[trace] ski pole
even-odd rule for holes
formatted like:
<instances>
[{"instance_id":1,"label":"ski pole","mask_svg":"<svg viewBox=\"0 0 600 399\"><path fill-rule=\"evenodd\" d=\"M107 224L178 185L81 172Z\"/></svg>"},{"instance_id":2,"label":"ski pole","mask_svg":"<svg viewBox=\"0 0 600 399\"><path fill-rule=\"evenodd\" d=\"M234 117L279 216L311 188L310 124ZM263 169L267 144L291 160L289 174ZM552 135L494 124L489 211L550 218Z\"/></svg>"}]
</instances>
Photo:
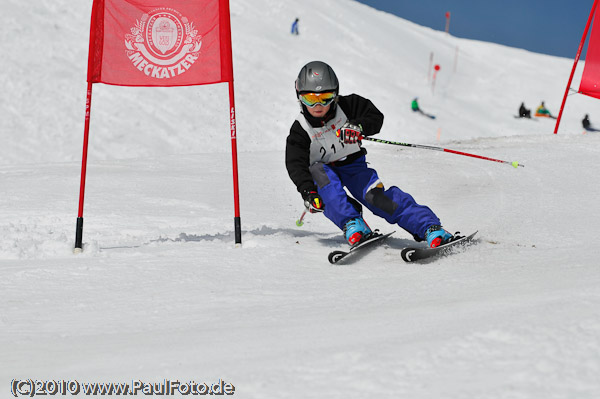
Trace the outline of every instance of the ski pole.
<instances>
[{"instance_id":1,"label":"ski pole","mask_svg":"<svg viewBox=\"0 0 600 399\"><path fill-rule=\"evenodd\" d=\"M511 165L515 168L520 167L524 167L524 165L520 164L516 161L512 162L491 158L459 151L438 147L433 146L404 143L386 140L369 137L362 137L363 141L364 140L372 141L381 143L408 147L426 149L430 150L441 151L455 154L460 155L472 157L480 159L502 163Z\"/></svg>"},{"instance_id":2,"label":"ski pole","mask_svg":"<svg viewBox=\"0 0 600 399\"><path fill-rule=\"evenodd\" d=\"M296 226L300 227L303 226L304 223L303 220L308 210L308 208L305 208L300 217L296 222Z\"/></svg>"}]
</instances>

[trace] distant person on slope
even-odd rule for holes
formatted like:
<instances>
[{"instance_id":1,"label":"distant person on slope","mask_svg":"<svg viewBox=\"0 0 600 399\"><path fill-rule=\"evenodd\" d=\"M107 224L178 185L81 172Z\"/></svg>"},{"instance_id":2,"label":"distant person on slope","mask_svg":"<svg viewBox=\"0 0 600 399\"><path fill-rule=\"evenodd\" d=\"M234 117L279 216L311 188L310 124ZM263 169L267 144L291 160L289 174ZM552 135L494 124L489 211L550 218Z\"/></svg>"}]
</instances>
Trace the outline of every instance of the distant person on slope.
<instances>
[{"instance_id":1,"label":"distant person on slope","mask_svg":"<svg viewBox=\"0 0 600 399\"><path fill-rule=\"evenodd\" d=\"M587 113L582 121L582 124L585 130L588 131L593 132L600 131L592 126L590 120L589 121L589 116Z\"/></svg>"},{"instance_id":2,"label":"distant person on slope","mask_svg":"<svg viewBox=\"0 0 600 399\"><path fill-rule=\"evenodd\" d=\"M519 117L524 118L531 118L531 110L527 109L524 104L524 102L522 102L519 109Z\"/></svg>"},{"instance_id":3,"label":"distant person on slope","mask_svg":"<svg viewBox=\"0 0 600 399\"><path fill-rule=\"evenodd\" d=\"M435 116L426 113L420 109L418 102L418 97L416 97L412 100L411 104L411 108L413 111L414 112L418 112L425 116L426 116L432 119L435 119Z\"/></svg>"},{"instance_id":4,"label":"distant person on slope","mask_svg":"<svg viewBox=\"0 0 600 399\"><path fill-rule=\"evenodd\" d=\"M419 107L418 101L418 97L417 97L415 98L414 98L411 104L411 107L414 112L422 112Z\"/></svg>"},{"instance_id":5,"label":"distant person on slope","mask_svg":"<svg viewBox=\"0 0 600 399\"><path fill-rule=\"evenodd\" d=\"M362 137L377 134L382 127L384 116L371 101L356 94L339 95L339 83L333 69L324 62L314 61L305 65L300 71L295 83L295 88L301 111L292 126L286 141L286 167L289 175L303 199L306 207L311 213L321 212L342 230L348 243L352 246L369 237L373 233L362 217L362 205L392 224L397 224L411 234L418 241L426 240L431 248L453 240L454 236L441 227L440 219L426 206L417 204L412 196L393 185L386 190L376 171L368 167L365 156L367 152L361 145ZM349 191L352 197L347 194L344 187Z\"/></svg>"},{"instance_id":6,"label":"distant person on slope","mask_svg":"<svg viewBox=\"0 0 600 399\"><path fill-rule=\"evenodd\" d=\"M291 34L295 35L299 35L299 18L296 18L291 27Z\"/></svg>"},{"instance_id":7,"label":"distant person on slope","mask_svg":"<svg viewBox=\"0 0 600 399\"><path fill-rule=\"evenodd\" d=\"M551 118L556 119L556 117L552 116L550 112L545 106L544 101L542 101L541 104L536 110L535 116L538 117L547 117Z\"/></svg>"}]
</instances>

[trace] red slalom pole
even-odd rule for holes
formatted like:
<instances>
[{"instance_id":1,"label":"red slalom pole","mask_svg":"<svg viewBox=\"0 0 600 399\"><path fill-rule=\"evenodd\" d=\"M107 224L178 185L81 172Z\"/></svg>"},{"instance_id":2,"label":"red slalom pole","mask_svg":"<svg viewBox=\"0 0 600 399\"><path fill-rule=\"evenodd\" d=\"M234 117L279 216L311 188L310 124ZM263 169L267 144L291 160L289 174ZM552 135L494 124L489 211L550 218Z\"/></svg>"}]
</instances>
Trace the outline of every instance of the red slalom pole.
<instances>
[{"instance_id":1,"label":"red slalom pole","mask_svg":"<svg viewBox=\"0 0 600 399\"><path fill-rule=\"evenodd\" d=\"M84 130L81 173L79 202L78 215L76 223L76 236L75 240L74 253L78 253L82 251L83 218L84 199L86 178L87 160L89 136L91 106L92 88L92 83L88 82L86 101L86 106Z\"/></svg>"},{"instance_id":2,"label":"red slalom pole","mask_svg":"<svg viewBox=\"0 0 600 399\"><path fill-rule=\"evenodd\" d=\"M588 33L589 27L593 19L594 13L598 0L595 0L590 13L585 29L578 49L576 55L572 69L566 88L557 119L554 131L554 134L557 134L563 111L566 101L568 93L581 53Z\"/></svg>"},{"instance_id":3,"label":"red slalom pole","mask_svg":"<svg viewBox=\"0 0 600 399\"><path fill-rule=\"evenodd\" d=\"M220 0L219 4L224 8L220 13L221 43L221 50L226 58L224 70L221 71L228 77L229 101L230 134L232 155L233 190L234 200L234 232L235 246L239 248L242 244L242 238L240 208L239 187L238 157L237 146L236 118L234 88L233 59L232 53L231 26L229 4L229 0Z\"/></svg>"},{"instance_id":4,"label":"red slalom pole","mask_svg":"<svg viewBox=\"0 0 600 399\"><path fill-rule=\"evenodd\" d=\"M449 149L439 147L406 143L397 142L369 137L364 137L361 139L381 143L408 147L425 149L446 152L455 154L460 155L467 156L490 161L501 163L508 164L516 168L519 167L524 167L524 165L520 164L516 161L512 162L501 160L483 156L468 153Z\"/></svg>"},{"instance_id":5,"label":"red slalom pole","mask_svg":"<svg viewBox=\"0 0 600 399\"><path fill-rule=\"evenodd\" d=\"M235 110L234 89L233 80L229 82L230 119L230 129L232 153L233 184L234 196L234 229L235 245L238 246L242 244L241 235L241 221L240 212L239 189L238 158L237 160L237 144L236 123Z\"/></svg>"}]
</instances>

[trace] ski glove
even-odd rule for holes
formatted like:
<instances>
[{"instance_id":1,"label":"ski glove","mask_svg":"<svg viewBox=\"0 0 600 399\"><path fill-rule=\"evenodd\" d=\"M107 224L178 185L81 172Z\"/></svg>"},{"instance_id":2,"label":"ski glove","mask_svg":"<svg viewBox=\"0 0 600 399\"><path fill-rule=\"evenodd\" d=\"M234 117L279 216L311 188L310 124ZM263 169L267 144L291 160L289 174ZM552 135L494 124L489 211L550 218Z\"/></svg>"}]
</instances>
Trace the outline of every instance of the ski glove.
<instances>
[{"instance_id":1,"label":"ski glove","mask_svg":"<svg viewBox=\"0 0 600 399\"><path fill-rule=\"evenodd\" d=\"M304 201L304 206L308 209L310 213L318 213L324 211L324 205L322 199L316 191L304 191L302 194Z\"/></svg>"},{"instance_id":2,"label":"ski glove","mask_svg":"<svg viewBox=\"0 0 600 399\"><path fill-rule=\"evenodd\" d=\"M354 144L358 142L360 143L362 139L362 126L353 124L351 122L347 122L336 132L338 137L346 144Z\"/></svg>"}]
</instances>

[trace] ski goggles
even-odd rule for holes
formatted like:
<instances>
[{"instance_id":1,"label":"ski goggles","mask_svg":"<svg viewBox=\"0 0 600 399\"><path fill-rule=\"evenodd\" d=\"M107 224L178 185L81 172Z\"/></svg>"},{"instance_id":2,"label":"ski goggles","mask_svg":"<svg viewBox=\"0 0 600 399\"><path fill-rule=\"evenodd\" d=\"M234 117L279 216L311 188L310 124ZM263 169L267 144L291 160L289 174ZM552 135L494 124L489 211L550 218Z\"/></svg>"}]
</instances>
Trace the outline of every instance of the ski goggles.
<instances>
[{"instance_id":1,"label":"ski goggles","mask_svg":"<svg viewBox=\"0 0 600 399\"><path fill-rule=\"evenodd\" d=\"M326 106L332 103L337 95L333 92L326 92L324 93L309 93L299 94L299 98L303 104L311 108L320 103L322 106Z\"/></svg>"}]
</instances>

